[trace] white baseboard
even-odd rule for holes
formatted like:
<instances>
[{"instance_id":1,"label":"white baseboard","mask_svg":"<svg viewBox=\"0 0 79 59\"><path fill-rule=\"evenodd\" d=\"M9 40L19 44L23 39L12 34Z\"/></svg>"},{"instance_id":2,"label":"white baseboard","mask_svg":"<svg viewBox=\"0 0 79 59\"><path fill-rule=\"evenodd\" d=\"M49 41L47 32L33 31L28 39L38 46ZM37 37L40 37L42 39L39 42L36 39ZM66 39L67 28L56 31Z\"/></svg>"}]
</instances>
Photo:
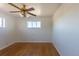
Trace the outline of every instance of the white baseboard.
<instances>
[{"instance_id":1,"label":"white baseboard","mask_svg":"<svg viewBox=\"0 0 79 59\"><path fill-rule=\"evenodd\" d=\"M19 42L26 43L51 43L53 42L45 41L16 41L15 43Z\"/></svg>"},{"instance_id":2,"label":"white baseboard","mask_svg":"<svg viewBox=\"0 0 79 59\"><path fill-rule=\"evenodd\" d=\"M59 54L61 57L61 53L58 49L54 43L52 43Z\"/></svg>"},{"instance_id":3,"label":"white baseboard","mask_svg":"<svg viewBox=\"0 0 79 59\"><path fill-rule=\"evenodd\" d=\"M9 46L15 43L16 42L12 42L12 43L6 45L0 48L0 50L4 49Z\"/></svg>"},{"instance_id":4,"label":"white baseboard","mask_svg":"<svg viewBox=\"0 0 79 59\"><path fill-rule=\"evenodd\" d=\"M15 41L17 42L13 42L2 47L0 49L1 50L15 43L50 43L52 42L44 41Z\"/></svg>"}]
</instances>

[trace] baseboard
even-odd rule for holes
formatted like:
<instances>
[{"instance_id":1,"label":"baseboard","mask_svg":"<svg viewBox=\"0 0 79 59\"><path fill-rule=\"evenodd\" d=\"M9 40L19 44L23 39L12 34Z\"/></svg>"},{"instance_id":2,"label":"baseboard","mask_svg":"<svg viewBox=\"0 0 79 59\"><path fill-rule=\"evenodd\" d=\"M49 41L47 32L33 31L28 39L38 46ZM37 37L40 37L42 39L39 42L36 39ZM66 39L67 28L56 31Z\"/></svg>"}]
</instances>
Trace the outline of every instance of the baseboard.
<instances>
[{"instance_id":1,"label":"baseboard","mask_svg":"<svg viewBox=\"0 0 79 59\"><path fill-rule=\"evenodd\" d=\"M15 43L19 42L24 43L51 43L53 42L43 41L16 41Z\"/></svg>"},{"instance_id":2,"label":"baseboard","mask_svg":"<svg viewBox=\"0 0 79 59\"><path fill-rule=\"evenodd\" d=\"M15 41L17 42L13 42L0 48L0 50L4 49L11 45L15 43L51 43L53 42L43 41Z\"/></svg>"},{"instance_id":3,"label":"baseboard","mask_svg":"<svg viewBox=\"0 0 79 59\"><path fill-rule=\"evenodd\" d=\"M54 43L52 43L57 51L59 55L60 57L61 55L61 53L60 52Z\"/></svg>"},{"instance_id":4,"label":"baseboard","mask_svg":"<svg viewBox=\"0 0 79 59\"><path fill-rule=\"evenodd\" d=\"M16 42L11 42L13 43L8 44L3 47L0 48L0 50L2 50L15 43Z\"/></svg>"}]
</instances>

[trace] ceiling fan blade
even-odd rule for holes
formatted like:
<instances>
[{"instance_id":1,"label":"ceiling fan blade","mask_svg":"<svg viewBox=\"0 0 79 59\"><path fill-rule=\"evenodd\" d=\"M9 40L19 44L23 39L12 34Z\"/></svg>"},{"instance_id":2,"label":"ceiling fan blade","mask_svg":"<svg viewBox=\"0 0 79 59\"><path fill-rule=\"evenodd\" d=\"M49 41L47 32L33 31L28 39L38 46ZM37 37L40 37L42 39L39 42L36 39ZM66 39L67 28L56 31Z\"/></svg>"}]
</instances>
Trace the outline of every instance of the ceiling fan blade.
<instances>
[{"instance_id":1,"label":"ceiling fan blade","mask_svg":"<svg viewBox=\"0 0 79 59\"><path fill-rule=\"evenodd\" d=\"M32 8L26 9L26 11L30 11L35 10L33 7Z\"/></svg>"},{"instance_id":2,"label":"ceiling fan blade","mask_svg":"<svg viewBox=\"0 0 79 59\"><path fill-rule=\"evenodd\" d=\"M10 13L13 13L20 12L22 11L10 11Z\"/></svg>"},{"instance_id":3,"label":"ceiling fan blade","mask_svg":"<svg viewBox=\"0 0 79 59\"><path fill-rule=\"evenodd\" d=\"M23 3L23 8L26 9L26 5L24 4Z\"/></svg>"},{"instance_id":4,"label":"ceiling fan blade","mask_svg":"<svg viewBox=\"0 0 79 59\"><path fill-rule=\"evenodd\" d=\"M36 16L35 14L28 12L27 13L31 15Z\"/></svg>"},{"instance_id":5,"label":"ceiling fan blade","mask_svg":"<svg viewBox=\"0 0 79 59\"><path fill-rule=\"evenodd\" d=\"M17 8L17 9L21 10L22 9L12 3L7 3L10 5Z\"/></svg>"}]
</instances>

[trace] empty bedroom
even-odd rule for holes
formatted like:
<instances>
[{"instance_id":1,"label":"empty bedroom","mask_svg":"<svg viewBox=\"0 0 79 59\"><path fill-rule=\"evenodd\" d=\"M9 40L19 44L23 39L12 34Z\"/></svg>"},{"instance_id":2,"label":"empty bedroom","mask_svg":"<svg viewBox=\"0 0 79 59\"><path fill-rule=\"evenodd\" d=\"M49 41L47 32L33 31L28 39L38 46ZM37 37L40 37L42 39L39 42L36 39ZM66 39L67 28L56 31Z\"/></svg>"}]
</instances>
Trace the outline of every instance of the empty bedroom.
<instances>
[{"instance_id":1,"label":"empty bedroom","mask_svg":"<svg viewBox=\"0 0 79 59\"><path fill-rule=\"evenodd\" d=\"M24 3L26 4L20 3L1 3L0 6L0 51L1 49L0 54L2 56L16 56L16 55L20 56L24 55L25 56L46 56L59 55L55 48L52 44L51 42L52 40L52 16L53 14L60 5L61 4L52 4L46 3L48 4L34 3L36 4L30 3Z\"/></svg>"},{"instance_id":2,"label":"empty bedroom","mask_svg":"<svg viewBox=\"0 0 79 59\"><path fill-rule=\"evenodd\" d=\"M61 3L63 4L59 3L0 3L0 56L68 56L77 55L75 56L79 55L79 50L78 52L79 48L78 46L79 44L79 35L78 37L79 33L79 25L78 27L79 21L79 4L74 3L70 4L72 3L67 4L69 3Z\"/></svg>"}]
</instances>

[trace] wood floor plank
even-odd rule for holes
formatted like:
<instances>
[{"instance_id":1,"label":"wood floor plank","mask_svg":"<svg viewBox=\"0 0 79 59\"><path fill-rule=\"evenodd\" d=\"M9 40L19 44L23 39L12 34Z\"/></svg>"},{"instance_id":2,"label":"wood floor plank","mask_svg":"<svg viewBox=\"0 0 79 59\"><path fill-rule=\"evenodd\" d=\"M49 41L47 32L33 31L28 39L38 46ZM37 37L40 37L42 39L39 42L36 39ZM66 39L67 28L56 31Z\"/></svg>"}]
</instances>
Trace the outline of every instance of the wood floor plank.
<instances>
[{"instance_id":1,"label":"wood floor plank","mask_svg":"<svg viewBox=\"0 0 79 59\"><path fill-rule=\"evenodd\" d=\"M58 52L57 51L51 43L24 43L18 42L20 43L16 43L0 51L0 56L59 56Z\"/></svg>"}]
</instances>

